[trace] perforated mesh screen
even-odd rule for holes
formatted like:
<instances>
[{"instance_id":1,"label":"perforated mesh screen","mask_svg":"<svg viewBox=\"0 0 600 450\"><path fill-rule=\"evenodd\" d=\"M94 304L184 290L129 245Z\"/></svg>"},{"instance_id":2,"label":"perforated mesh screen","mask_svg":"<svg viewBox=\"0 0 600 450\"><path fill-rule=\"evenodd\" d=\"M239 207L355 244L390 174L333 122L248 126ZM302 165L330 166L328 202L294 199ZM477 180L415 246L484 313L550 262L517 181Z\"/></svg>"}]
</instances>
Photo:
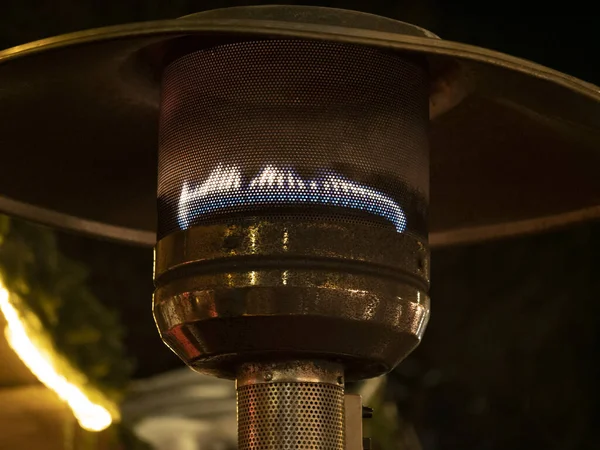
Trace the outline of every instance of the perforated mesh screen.
<instances>
[{"instance_id":1,"label":"perforated mesh screen","mask_svg":"<svg viewBox=\"0 0 600 450\"><path fill-rule=\"evenodd\" d=\"M240 450L344 450L344 391L342 387L323 383L270 383L242 386L237 389L238 421L238 446Z\"/></svg>"},{"instance_id":2,"label":"perforated mesh screen","mask_svg":"<svg viewBox=\"0 0 600 450\"><path fill-rule=\"evenodd\" d=\"M196 225L235 220L249 216L362 221L410 233L425 240L428 193L428 150L427 146L428 90L425 68L418 62L376 49L325 42L293 40L262 40L223 45L185 55L170 64L164 74L161 112L158 195L159 205L159 237Z\"/></svg>"}]
</instances>

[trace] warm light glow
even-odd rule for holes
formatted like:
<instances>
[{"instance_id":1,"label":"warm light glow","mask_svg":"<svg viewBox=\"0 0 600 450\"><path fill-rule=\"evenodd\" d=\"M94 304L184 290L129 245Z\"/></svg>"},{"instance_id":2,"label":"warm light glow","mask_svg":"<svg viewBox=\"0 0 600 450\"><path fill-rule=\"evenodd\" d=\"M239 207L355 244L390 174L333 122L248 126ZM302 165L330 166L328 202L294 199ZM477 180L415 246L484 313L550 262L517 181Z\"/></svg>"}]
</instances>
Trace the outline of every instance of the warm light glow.
<instances>
[{"instance_id":1,"label":"warm light glow","mask_svg":"<svg viewBox=\"0 0 600 450\"><path fill-rule=\"evenodd\" d=\"M283 285L287 285L289 275L289 271L288 270L284 270L282 274L282 283Z\"/></svg>"},{"instance_id":2,"label":"warm light glow","mask_svg":"<svg viewBox=\"0 0 600 450\"><path fill-rule=\"evenodd\" d=\"M253 254L256 253L257 247L258 228L255 226L250 226L249 228L250 248L250 249Z\"/></svg>"},{"instance_id":3,"label":"warm light glow","mask_svg":"<svg viewBox=\"0 0 600 450\"><path fill-rule=\"evenodd\" d=\"M179 200L178 218L181 229L187 229L194 221L203 215L222 210L250 205L277 205L300 204L332 206L362 210L382 217L390 221L399 233L406 229L406 218L401 206L388 196L370 187L348 179L336 173L328 172L312 180L305 180L292 169L284 169L269 165L264 168L250 181L246 182L241 170L236 167L220 165L210 173L206 180L194 186L185 182Z\"/></svg>"},{"instance_id":4,"label":"warm light glow","mask_svg":"<svg viewBox=\"0 0 600 450\"><path fill-rule=\"evenodd\" d=\"M250 283L252 285L256 285L257 283L257 279L258 275L256 271L252 271L249 273Z\"/></svg>"},{"instance_id":5,"label":"warm light glow","mask_svg":"<svg viewBox=\"0 0 600 450\"><path fill-rule=\"evenodd\" d=\"M289 234L287 230L284 230L283 237L283 247L284 251L287 251L288 249L289 238Z\"/></svg>"},{"instance_id":6,"label":"warm light glow","mask_svg":"<svg viewBox=\"0 0 600 450\"><path fill-rule=\"evenodd\" d=\"M103 407L90 401L87 397L78 387L71 383L55 369L50 358L37 348L28 335L26 328L17 311L9 300L9 293L0 281L0 308L7 322L5 334L9 344L23 362L39 380L69 405L82 428L91 431L100 431L108 427L113 422L110 412Z\"/></svg>"}]
</instances>

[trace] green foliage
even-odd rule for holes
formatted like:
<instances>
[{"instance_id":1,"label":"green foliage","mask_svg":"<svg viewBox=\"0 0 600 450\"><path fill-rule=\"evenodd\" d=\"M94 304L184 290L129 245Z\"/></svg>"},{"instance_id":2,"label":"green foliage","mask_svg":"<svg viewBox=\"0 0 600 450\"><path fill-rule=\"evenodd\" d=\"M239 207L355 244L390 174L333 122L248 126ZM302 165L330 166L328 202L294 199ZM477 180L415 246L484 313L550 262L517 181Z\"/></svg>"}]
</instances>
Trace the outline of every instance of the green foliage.
<instances>
[{"instance_id":1,"label":"green foliage","mask_svg":"<svg viewBox=\"0 0 600 450\"><path fill-rule=\"evenodd\" d=\"M86 286L87 272L84 266L63 256L59 251L54 233L49 229L0 216L0 273L7 288L21 299L25 306L38 317L56 349L70 361L72 365L86 375L92 385L114 400L118 400L126 386L133 366L126 360L122 340L124 331L115 312L102 305Z\"/></svg>"}]
</instances>

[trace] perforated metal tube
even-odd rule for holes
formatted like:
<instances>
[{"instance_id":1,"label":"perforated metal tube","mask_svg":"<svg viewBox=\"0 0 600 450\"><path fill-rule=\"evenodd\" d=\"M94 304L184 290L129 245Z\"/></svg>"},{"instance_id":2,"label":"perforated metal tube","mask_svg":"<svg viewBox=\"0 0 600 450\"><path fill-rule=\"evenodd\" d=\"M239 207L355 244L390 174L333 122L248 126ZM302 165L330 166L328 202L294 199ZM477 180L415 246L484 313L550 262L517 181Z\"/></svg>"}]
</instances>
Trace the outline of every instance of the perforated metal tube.
<instances>
[{"instance_id":1,"label":"perforated metal tube","mask_svg":"<svg viewBox=\"0 0 600 450\"><path fill-rule=\"evenodd\" d=\"M234 222L252 217L309 220L336 220L365 223L378 227L388 227L425 241L427 236L428 170L427 130L428 116L428 82L423 61L372 48L326 42L295 40L261 40L226 44L196 51L175 59L164 71L162 87L158 187L159 239L171 233L199 225Z\"/></svg>"},{"instance_id":2,"label":"perforated metal tube","mask_svg":"<svg viewBox=\"0 0 600 450\"><path fill-rule=\"evenodd\" d=\"M341 367L337 364L312 362L287 362L271 364L254 364L244 366L237 381L238 417L238 446L240 450L344 450L344 392Z\"/></svg>"}]
</instances>

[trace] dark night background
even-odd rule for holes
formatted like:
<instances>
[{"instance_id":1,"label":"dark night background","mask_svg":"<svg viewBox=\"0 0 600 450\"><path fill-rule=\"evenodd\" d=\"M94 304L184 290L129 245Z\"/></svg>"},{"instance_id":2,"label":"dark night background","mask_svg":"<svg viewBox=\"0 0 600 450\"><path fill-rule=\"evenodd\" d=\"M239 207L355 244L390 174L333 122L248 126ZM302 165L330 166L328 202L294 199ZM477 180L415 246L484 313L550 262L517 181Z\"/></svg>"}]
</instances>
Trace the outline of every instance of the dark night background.
<instances>
[{"instance_id":1,"label":"dark night background","mask_svg":"<svg viewBox=\"0 0 600 450\"><path fill-rule=\"evenodd\" d=\"M414 430L423 450L452 449L490 450L495 449L592 449L600 446L596 430L600 402L597 382L600 378L597 358L600 287L600 224L586 224L562 231L459 248L436 250L432 256L432 318L421 347L391 375L387 395L398 403L404 431ZM491 48L538 62L600 85L598 24L600 17L571 1L552 11L547 3L445 2L430 0L374 1L286 2L348 8L385 15L426 27L443 38ZM152 252L64 235L60 239L65 252L91 266L93 287L99 297L119 308L129 330L126 342L137 362L136 377L147 376L182 365L160 342L153 324L150 309ZM14 1L0 4L0 47L4 48L66 32L126 22L170 18L217 7L274 2L121 0L57 0L52 2Z\"/></svg>"}]
</instances>

